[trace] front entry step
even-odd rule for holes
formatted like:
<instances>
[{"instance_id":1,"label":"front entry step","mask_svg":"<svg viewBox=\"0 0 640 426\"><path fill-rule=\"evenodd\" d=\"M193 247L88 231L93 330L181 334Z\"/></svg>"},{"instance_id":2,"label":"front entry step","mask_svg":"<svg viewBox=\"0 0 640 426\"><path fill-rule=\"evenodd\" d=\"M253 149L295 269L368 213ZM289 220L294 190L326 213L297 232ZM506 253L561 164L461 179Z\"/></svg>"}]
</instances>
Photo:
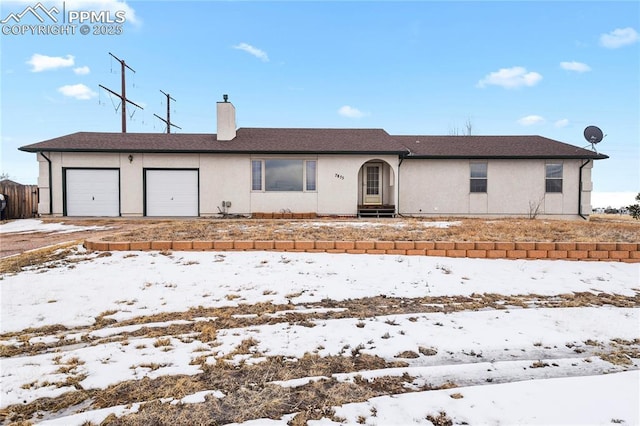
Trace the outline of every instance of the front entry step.
<instances>
[{"instance_id":1,"label":"front entry step","mask_svg":"<svg viewBox=\"0 0 640 426\"><path fill-rule=\"evenodd\" d=\"M391 218L395 217L395 206L389 205L383 205L379 206L358 206L358 218Z\"/></svg>"}]
</instances>

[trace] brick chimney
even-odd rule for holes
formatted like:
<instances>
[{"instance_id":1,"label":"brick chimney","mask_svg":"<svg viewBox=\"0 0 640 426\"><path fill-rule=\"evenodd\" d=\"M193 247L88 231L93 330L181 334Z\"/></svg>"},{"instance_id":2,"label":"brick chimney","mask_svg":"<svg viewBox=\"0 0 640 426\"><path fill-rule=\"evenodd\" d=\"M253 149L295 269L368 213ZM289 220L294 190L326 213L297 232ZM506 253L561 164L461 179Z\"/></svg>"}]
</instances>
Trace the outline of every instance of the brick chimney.
<instances>
[{"instance_id":1,"label":"brick chimney","mask_svg":"<svg viewBox=\"0 0 640 426\"><path fill-rule=\"evenodd\" d=\"M217 141L228 141L233 140L236 136L236 127L235 108L233 104L228 101L228 95L224 94L222 102L217 102Z\"/></svg>"}]
</instances>

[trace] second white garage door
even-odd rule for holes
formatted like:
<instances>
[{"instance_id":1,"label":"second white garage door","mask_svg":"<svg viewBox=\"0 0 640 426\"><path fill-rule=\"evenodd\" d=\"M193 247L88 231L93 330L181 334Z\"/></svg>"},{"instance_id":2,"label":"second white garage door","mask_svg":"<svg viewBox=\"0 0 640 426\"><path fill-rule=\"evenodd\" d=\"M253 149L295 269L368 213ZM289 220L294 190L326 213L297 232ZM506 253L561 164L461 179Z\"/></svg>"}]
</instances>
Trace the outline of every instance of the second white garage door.
<instances>
[{"instance_id":1,"label":"second white garage door","mask_svg":"<svg viewBox=\"0 0 640 426\"><path fill-rule=\"evenodd\" d=\"M147 169L145 171L146 185L145 189L146 199L146 216L199 216L198 189L199 185L198 180L198 170L157 170Z\"/></svg>"}]
</instances>

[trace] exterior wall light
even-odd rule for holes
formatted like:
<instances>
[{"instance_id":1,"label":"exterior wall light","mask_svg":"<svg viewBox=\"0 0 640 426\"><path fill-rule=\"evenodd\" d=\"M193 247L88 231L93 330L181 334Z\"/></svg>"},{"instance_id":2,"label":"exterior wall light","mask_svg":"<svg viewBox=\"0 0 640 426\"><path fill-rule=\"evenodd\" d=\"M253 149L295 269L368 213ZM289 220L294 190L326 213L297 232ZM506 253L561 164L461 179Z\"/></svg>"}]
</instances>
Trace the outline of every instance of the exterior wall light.
<instances>
[{"instance_id":1,"label":"exterior wall light","mask_svg":"<svg viewBox=\"0 0 640 426\"><path fill-rule=\"evenodd\" d=\"M134 158L132 154L131 153L128 157L129 162L132 163L133 159Z\"/></svg>"}]
</instances>

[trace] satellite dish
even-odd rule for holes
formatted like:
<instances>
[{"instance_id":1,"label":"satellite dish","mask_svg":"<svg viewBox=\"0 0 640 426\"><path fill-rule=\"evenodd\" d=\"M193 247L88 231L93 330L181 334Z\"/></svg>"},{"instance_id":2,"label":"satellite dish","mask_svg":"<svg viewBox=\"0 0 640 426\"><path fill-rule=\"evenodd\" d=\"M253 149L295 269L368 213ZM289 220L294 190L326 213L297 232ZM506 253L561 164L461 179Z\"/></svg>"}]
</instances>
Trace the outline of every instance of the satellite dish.
<instances>
[{"instance_id":1,"label":"satellite dish","mask_svg":"<svg viewBox=\"0 0 640 426\"><path fill-rule=\"evenodd\" d=\"M602 141L603 137L603 133L601 129L595 126L589 126L585 128L584 132L584 136L587 141L592 144L596 144Z\"/></svg>"}]
</instances>

